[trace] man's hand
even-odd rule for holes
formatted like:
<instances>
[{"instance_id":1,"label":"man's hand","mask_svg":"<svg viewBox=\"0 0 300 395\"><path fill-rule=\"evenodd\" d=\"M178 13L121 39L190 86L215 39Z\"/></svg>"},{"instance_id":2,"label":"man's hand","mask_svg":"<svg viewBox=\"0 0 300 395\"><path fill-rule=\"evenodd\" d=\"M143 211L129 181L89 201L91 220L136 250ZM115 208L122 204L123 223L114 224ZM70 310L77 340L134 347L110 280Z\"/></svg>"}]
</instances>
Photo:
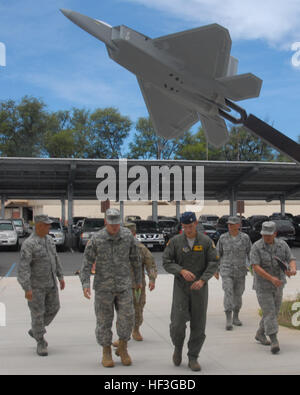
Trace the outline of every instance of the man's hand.
<instances>
[{"instance_id":1,"label":"man's hand","mask_svg":"<svg viewBox=\"0 0 300 395\"><path fill-rule=\"evenodd\" d=\"M214 275L214 276L218 281L220 277L220 275L217 271Z\"/></svg>"},{"instance_id":2,"label":"man's hand","mask_svg":"<svg viewBox=\"0 0 300 395\"><path fill-rule=\"evenodd\" d=\"M200 279L200 280L197 281L193 283L191 287L189 288L192 290L199 290L204 286L205 282L206 281L204 281Z\"/></svg>"},{"instance_id":3,"label":"man's hand","mask_svg":"<svg viewBox=\"0 0 300 395\"><path fill-rule=\"evenodd\" d=\"M149 290L152 291L155 289L155 283L153 282L149 282Z\"/></svg>"},{"instance_id":4,"label":"man's hand","mask_svg":"<svg viewBox=\"0 0 300 395\"><path fill-rule=\"evenodd\" d=\"M84 297L90 300L91 298L91 290L90 288L86 288L82 291L84 292Z\"/></svg>"},{"instance_id":5,"label":"man's hand","mask_svg":"<svg viewBox=\"0 0 300 395\"><path fill-rule=\"evenodd\" d=\"M189 282L191 282L195 280L195 275L191 272L187 270L183 269L180 272L180 273L185 280Z\"/></svg>"},{"instance_id":6,"label":"man's hand","mask_svg":"<svg viewBox=\"0 0 300 395\"><path fill-rule=\"evenodd\" d=\"M283 285L283 282L276 277L272 277L271 281L274 286L278 288Z\"/></svg>"},{"instance_id":7,"label":"man's hand","mask_svg":"<svg viewBox=\"0 0 300 395\"><path fill-rule=\"evenodd\" d=\"M65 289L65 281L64 280L60 280L60 289L63 290Z\"/></svg>"},{"instance_id":8,"label":"man's hand","mask_svg":"<svg viewBox=\"0 0 300 395\"><path fill-rule=\"evenodd\" d=\"M30 302L31 302L33 298L33 293L31 289L29 292L28 290L25 294L25 298Z\"/></svg>"}]
</instances>

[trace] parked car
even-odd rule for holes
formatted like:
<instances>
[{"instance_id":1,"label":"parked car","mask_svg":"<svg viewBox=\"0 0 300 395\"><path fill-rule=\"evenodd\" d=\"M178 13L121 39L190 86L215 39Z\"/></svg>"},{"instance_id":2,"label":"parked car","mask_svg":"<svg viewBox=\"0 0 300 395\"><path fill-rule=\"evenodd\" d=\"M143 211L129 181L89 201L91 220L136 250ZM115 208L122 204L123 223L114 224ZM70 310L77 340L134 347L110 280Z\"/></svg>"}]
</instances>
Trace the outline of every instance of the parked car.
<instances>
[{"instance_id":1,"label":"parked car","mask_svg":"<svg viewBox=\"0 0 300 395\"><path fill-rule=\"evenodd\" d=\"M209 223L203 223L199 222L197 226L197 229L198 231L203 233L208 236L213 240L215 244L217 243L221 235L219 231L217 231L216 227L212 225Z\"/></svg>"},{"instance_id":2,"label":"parked car","mask_svg":"<svg viewBox=\"0 0 300 395\"><path fill-rule=\"evenodd\" d=\"M252 227L256 222L261 221L268 221L269 219L269 217L265 215L253 215L247 218L247 219L250 223Z\"/></svg>"},{"instance_id":3,"label":"parked car","mask_svg":"<svg viewBox=\"0 0 300 395\"><path fill-rule=\"evenodd\" d=\"M164 235L165 240L166 244L171 238L180 233L181 227L180 223L179 222L174 220L175 219L162 219L158 221L158 225L161 233Z\"/></svg>"},{"instance_id":4,"label":"parked car","mask_svg":"<svg viewBox=\"0 0 300 395\"><path fill-rule=\"evenodd\" d=\"M104 219L102 218L85 218L82 226L80 236L79 234L78 247L80 252L83 252L87 243L93 235L104 227Z\"/></svg>"},{"instance_id":5,"label":"parked car","mask_svg":"<svg viewBox=\"0 0 300 395\"><path fill-rule=\"evenodd\" d=\"M141 220L141 217L136 215L130 215L125 217L125 222L130 222L138 220Z\"/></svg>"},{"instance_id":6,"label":"parked car","mask_svg":"<svg viewBox=\"0 0 300 395\"><path fill-rule=\"evenodd\" d=\"M158 248L163 250L165 246L165 239L163 234L157 222L153 221L145 220L136 220L138 221L133 221L136 225L136 236L138 240L150 249Z\"/></svg>"},{"instance_id":7,"label":"parked car","mask_svg":"<svg viewBox=\"0 0 300 395\"><path fill-rule=\"evenodd\" d=\"M294 216L293 221L293 225L295 229L295 236L296 240L294 241L300 242L300 215L296 215L298 216Z\"/></svg>"},{"instance_id":8,"label":"parked car","mask_svg":"<svg viewBox=\"0 0 300 395\"><path fill-rule=\"evenodd\" d=\"M14 219L14 218L10 220L14 223L14 225L19 237L25 237L27 233L25 224L23 219L22 218Z\"/></svg>"},{"instance_id":9,"label":"parked car","mask_svg":"<svg viewBox=\"0 0 300 395\"><path fill-rule=\"evenodd\" d=\"M66 239L65 230L60 221L56 219L50 218L53 221L50 228L49 233L49 234L53 239L58 250L63 251L65 250Z\"/></svg>"},{"instance_id":10,"label":"parked car","mask_svg":"<svg viewBox=\"0 0 300 395\"><path fill-rule=\"evenodd\" d=\"M18 233L16 229L12 220L0 220L0 247L9 247L15 251L18 251L20 247Z\"/></svg>"},{"instance_id":11,"label":"parked car","mask_svg":"<svg viewBox=\"0 0 300 395\"><path fill-rule=\"evenodd\" d=\"M217 215L209 214L204 214L206 215L201 215L198 220L199 222L204 223L215 226L217 225L219 218Z\"/></svg>"},{"instance_id":12,"label":"parked car","mask_svg":"<svg viewBox=\"0 0 300 395\"><path fill-rule=\"evenodd\" d=\"M291 247L296 239L295 234L295 229L293 225L289 220L274 219L271 221L275 222L276 226L277 233L277 237L286 241ZM260 239L261 238L261 234L260 234L262 226L263 221L259 221L254 224L249 234L251 241L254 242Z\"/></svg>"}]
</instances>

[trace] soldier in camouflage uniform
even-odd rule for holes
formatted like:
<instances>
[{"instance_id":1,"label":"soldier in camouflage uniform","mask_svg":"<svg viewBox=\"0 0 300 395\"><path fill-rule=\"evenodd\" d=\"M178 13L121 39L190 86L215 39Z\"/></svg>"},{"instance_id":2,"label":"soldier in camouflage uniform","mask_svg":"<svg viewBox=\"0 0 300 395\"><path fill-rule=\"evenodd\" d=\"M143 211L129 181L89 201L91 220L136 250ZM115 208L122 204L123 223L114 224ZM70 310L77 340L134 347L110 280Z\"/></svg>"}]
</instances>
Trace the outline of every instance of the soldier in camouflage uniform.
<instances>
[{"instance_id":1,"label":"soldier in camouflage uniform","mask_svg":"<svg viewBox=\"0 0 300 395\"><path fill-rule=\"evenodd\" d=\"M135 323L132 335L133 338L138 341L144 340L140 333L139 329L143 322L143 310L146 303L146 291L145 268L149 278L149 290L151 291L155 289L155 283L157 276L157 268L153 257L151 253L146 246L141 243L137 241L139 252L141 258L142 268L142 287L141 294L138 300L135 291L136 285L134 279L134 274L132 269L133 291L133 296L135 312ZM132 234L136 237L136 225L133 223L126 223L124 226L131 230Z\"/></svg>"},{"instance_id":2,"label":"soldier in camouflage uniform","mask_svg":"<svg viewBox=\"0 0 300 395\"><path fill-rule=\"evenodd\" d=\"M97 342L103 347L103 355L102 364L106 367L114 367L111 351L112 335L112 326L114 315L114 307L116 307L117 315L117 331L119 338L119 346L117 351L121 358L123 365L129 365L132 363L127 351L127 342L130 338L134 322L134 313L132 293L132 281L130 271L130 267L132 264L137 288L141 288L142 277L141 268L141 264L135 239L129 230L120 226L121 220L119 211L115 209L107 209L105 217L105 228L96 233L88 243L85 249L82 269L81 270L81 280L85 297L90 299L91 295L90 284L91 269L94 262L96 262L96 272L93 287L95 291L95 310L97 322L96 333Z\"/></svg>"},{"instance_id":3,"label":"soldier in camouflage uniform","mask_svg":"<svg viewBox=\"0 0 300 395\"><path fill-rule=\"evenodd\" d=\"M56 251L56 247L54 241L48 234L52 222L47 215L40 215L35 217L35 230L32 234L22 245L18 270L18 281L25 292L25 296L28 301L28 305L31 312L32 326L28 333L32 337L37 341L37 354L41 356L47 356L48 352L47 348L48 344L44 338L46 331L45 327L50 325L60 309L59 294L57 284L57 278L59 279L61 291L65 288L65 284L61 265Z\"/></svg>"},{"instance_id":4,"label":"soldier in camouflage uniform","mask_svg":"<svg viewBox=\"0 0 300 395\"><path fill-rule=\"evenodd\" d=\"M237 217L229 217L228 222L228 232L222 235L221 236L217 244L217 248L220 259L220 265L219 269L222 279L222 284L224 292L224 308L226 316L226 330L232 330L233 328L232 324L238 326L243 325L239 318L239 312L242 306L242 296L244 292L246 276L248 271L247 264L247 258L249 262L249 256L251 248L251 242L248 235L240 231L240 219Z\"/></svg>"},{"instance_id":5,"label":"soldier in camouflage uniform","mask_svg":"<svg viewBox=\"0 0 300 395\"><path fill-rule=\"evenodd\" d=\"M282 302L283 293L283 289L286 283L286 275L290 277L296 275L297 271L295 258L293 256L289 247L285 241L276 238L276 224L273 222L265 222L262 224L261 239L253 244L250 255L250 264L252 265L254 273L254 282L253 287L256 291L258 301L262 311L262 317L255 339L264 345L271 345L271 351L274 355L280 351L279 343L277 338L278 328L278 316ZM281 269L277 259L286 264L286 270ZM266 335L270 337L271 343L267 340Z\"/></svg>"},{"instance_id":6,"label":"soldier in camouflage uniform","mask_svg":"<svg viewBox=\"0 0 300 395\"><path fill-rule=\"evenodd\" d=\"M173 363L177 366L181 365L182 357L182 350L185 338L186 324L190 320L190 338L188 344L188 350L189 366L192 371L200 371L201 367L197 360L206 337L205 332L208 301L208 280L216 273L218 266L218 259L215 245L211 239L205 235L197 231L197 223L195 213L187 212L182 215L181 220L184 233L173 237L169 242L163 254L163 266L168 273L174 274L174 279L173 298L171 316L170 333L172 341L175 347L173 357Z\"/></svg>"}]
</instances>

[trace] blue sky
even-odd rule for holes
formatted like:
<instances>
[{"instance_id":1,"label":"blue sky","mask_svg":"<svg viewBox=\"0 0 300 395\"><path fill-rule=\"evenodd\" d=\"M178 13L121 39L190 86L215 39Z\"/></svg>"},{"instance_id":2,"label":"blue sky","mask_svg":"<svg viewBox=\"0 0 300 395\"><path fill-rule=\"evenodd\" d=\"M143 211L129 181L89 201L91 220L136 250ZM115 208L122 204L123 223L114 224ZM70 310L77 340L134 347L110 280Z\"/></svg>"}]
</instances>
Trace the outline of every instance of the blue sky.
<instances>
[{"instance_id":1,"label":"blue sky","mask_svg":"<svg viewBox=\"0 0 300 395\"><path fill-rule=\"evenodd\" d=\"M252 72L264 80L260 98L239 103L248 111L265 120L290 137L296 140L300 132L299 108L300 88L300 67L293 67L291 60L296 51L292 51L292 44L300 41L300 1L290 0L281 1L235 0L84 0L0 0L0 42L6 45L6 67L0 67L0 100L14 99L19 100L25 95L31 95L43 99L50 110L67 109L74 107L90 109L113 106L135 121L140 117L148 115L144 102L134 75L112 61L107 55L105 45L73 24L59 12L59 8L67 8L107 22L113 26L124 24L153 38L216 22L228 28L232 38L232 55L239 59L239 73Z\"/></svg>"}]
</instances>

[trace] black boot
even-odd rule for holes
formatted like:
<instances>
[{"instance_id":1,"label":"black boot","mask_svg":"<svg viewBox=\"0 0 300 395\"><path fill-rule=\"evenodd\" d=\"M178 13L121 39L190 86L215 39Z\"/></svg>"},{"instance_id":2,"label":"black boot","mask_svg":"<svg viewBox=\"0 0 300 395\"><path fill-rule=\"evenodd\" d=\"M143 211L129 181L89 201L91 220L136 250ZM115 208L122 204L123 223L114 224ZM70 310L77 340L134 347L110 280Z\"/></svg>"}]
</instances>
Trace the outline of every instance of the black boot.
<instances>
[{"instance_id":1,"label":"black boot","mask_svg":"<svg viewBox=\"0 0 300 395\"><path fill-rule=\"evenodd\" d=\"M174 352L173 355L173 362L175 366L180 366L180 365L182 361L182 347L175 346Z\"/></svg>"},{"instance_id":2,"label":"black boot","mask_svg":"<svg viewBox=\"0 0 300 395\"><path fill-rule=\"evenodd\" d=\"M233 329L232 322L232 311L227 311L225 312L226 316L226 330L228 330L228 331Z\"/></svg>"},{"instance_id":3,"label":"black boot","mask_svg":"<svg viewBox=\"0 0 300 395\"><path fill-rule=\"evenodd\" d=\"M272 354L277 354L280 350L279 343L277 338L277 334L274 334L269 336L271 341L271 350Z\"/></svg>"},{"instance_id":4,"label":"black boot","mask_svg":"<svg viewBox=\"0 0 300 395\"><path fill-rule=\"evenodd\" d=\"M235 310L233 314L233 325L238 326L242 326L242 323L239 319L239 310Z\"/></svg>"}]
</instances>

